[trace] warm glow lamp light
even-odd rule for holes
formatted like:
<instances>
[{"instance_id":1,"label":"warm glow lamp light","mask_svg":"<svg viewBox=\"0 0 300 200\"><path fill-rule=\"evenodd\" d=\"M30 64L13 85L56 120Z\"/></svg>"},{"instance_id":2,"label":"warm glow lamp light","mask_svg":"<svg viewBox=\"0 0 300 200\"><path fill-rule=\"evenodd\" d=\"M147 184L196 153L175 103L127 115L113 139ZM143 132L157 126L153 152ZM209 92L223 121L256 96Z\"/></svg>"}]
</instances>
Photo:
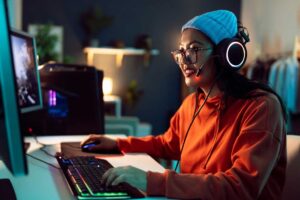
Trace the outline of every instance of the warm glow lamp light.
<instances>
[{"instance_id":1,"label":"warm glow lamp light","mask_svg":"<svg viewBox=\"0 0 300 200\"><path fill-rule=\"evenodd\" d=\"M104 77L103 82L103 91L104 95L111 95L113 87L113 82L112 78L106 77Z\"/></svg>"}]
</instances>

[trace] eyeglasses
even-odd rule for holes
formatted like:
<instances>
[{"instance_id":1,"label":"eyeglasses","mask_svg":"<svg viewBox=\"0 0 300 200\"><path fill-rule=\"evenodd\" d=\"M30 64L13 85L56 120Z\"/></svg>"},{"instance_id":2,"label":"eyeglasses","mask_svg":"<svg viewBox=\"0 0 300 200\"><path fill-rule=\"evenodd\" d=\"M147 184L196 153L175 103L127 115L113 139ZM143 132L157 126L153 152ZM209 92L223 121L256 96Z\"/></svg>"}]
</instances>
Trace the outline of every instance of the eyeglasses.
<instances>
[{"instance_id":1,"label":"eyeglasses","mask_svg":"<svg viewBox=\"0 0 300 200\"><path fill-rule=\"evenodd\" d=\"M198 52L206 51L207 50L211 50L212 48L194 47L193 48L189 48L185 50L181 49L173 51L170 53L172 54L175 61L178 65L185 64L193 64L197 63L198 59ZM203 56L202 54L201 56Z\"/></svg>"}]
</instances>

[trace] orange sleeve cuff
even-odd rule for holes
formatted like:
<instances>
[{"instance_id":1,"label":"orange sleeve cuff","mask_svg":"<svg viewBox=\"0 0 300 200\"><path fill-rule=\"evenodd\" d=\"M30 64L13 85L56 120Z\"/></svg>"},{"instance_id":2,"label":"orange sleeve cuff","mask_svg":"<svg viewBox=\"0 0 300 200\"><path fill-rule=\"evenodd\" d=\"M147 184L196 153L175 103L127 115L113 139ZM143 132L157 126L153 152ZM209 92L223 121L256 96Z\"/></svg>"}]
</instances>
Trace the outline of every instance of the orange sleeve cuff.
<instances>
[{"instance_id":1,"label":"orange sleeve cuff","mask_svg":"<svg viewBox=\"0 0 300 200\"><path fill-rule=\"evenodd\" d=\"M121 139L119 138L116 140L117 144L118 147L121 152L129 152L130 150L130 142L129 144L128 139Z\"/></svg>"},{"instance_id":2,"label":"orange sleeve cuff","mask_svg":"<svg viewBox=\"0 0 300 200\"><path fill-rule=\"evenodd\" d=\"M150 196L164 196L165 194L165 189L166 185L165 180L165 175L161 173L148 171L147 174L147 195Z\"/></svg>"}]
</instances>

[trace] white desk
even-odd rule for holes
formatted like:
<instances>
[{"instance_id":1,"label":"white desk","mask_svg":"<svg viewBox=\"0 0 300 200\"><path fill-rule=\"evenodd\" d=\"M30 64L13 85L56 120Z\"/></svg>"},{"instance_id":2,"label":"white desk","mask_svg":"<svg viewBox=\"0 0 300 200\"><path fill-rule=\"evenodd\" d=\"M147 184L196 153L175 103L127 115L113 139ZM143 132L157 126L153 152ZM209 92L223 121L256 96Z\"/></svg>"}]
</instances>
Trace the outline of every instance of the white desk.
<instances>
[{"instance_id":1,"label":"white desk","mask_svg":"<svg viewBox=\"0 0 300 200\"><path fill-rule=\"evenodd\" d=\"M16 193L18 200L33 200L37 199L50 200L69 200L75 199L69 188L61 170L52 167L46 164L27 156L28 170L28 175L20 177L13 177L9 171L7 170L2 161L0 161L0 178L6 178L10 179ZM104 157L114 166L132 165L147 171L148 170L160 172L164 171L163 167L149 156L146 154L125 154L123 157ZM42 137L38 137L39 142L47 144L52 144L54 145L46 149L53 155L58 151L60 151L60 142L73 142L80 141L86 136L44 136ZM40 146L31 138L26 138L26 142L30 142L31 144L27 152L28 153L59 167L56 159L47 155L43 152L39 150ZM145 199L163 199L161 198L142 198Z\"/></svg>"}]
</instances>

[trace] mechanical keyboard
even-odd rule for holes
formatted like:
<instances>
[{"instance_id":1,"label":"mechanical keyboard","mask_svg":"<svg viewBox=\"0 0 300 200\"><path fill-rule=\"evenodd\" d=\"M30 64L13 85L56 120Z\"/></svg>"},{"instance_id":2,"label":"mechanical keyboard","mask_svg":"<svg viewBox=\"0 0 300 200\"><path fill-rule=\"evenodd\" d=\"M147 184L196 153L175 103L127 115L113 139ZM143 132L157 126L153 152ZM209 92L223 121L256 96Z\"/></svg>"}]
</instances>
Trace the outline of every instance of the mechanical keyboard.
<instances>
[{"instance_id":1,"label":"mechanical keyboard","mask_svg":"<svg viewBox=\"0 0 300 200\"><path fill-rule=\"evenodd\" d=\"M137 198L141 198L145 197L139 190L126 183L122 183L116 186L112 186L106 187L102 183L102 175L109 169L113 167L110 163L105 160L96 158L91 156L78 156L66 158L58 154L56 158L67 180L74 195L79 199L122 199Z\"/></svg>"}]
</instances>

